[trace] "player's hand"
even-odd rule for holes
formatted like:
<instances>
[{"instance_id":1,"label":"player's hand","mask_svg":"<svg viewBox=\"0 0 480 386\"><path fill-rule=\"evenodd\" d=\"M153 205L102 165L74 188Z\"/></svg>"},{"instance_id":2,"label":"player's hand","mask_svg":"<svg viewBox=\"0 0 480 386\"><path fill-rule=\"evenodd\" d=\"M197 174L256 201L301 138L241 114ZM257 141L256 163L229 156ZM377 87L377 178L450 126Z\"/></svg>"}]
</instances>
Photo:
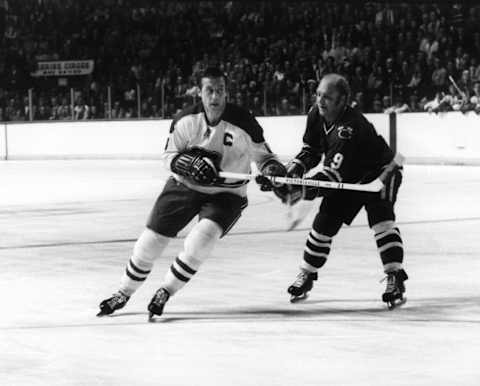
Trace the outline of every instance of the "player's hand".
<instances>
[{"instance_id":1,"label":"player's hand","mask_svg":"<svg viewBox=\"0 0 480 386\"><path fill-rule=\"evenodd\" d=\"M214 183L218 177L218 170L213 160L209 157L196 150L191 150L179 154L172 160L171 169L174 173L192 178L196 182L203 185L210 185Z\"/></svg>"},{"instance_id":2,"label":"player's hand","mask_svg":"<svg viewBox=\"0 0 480 386\"><path fill-rule=\"evenodd\" d=\"M292 178L302 178L305 172L305 168L301 162L296 159L293 159L288 163L286 168L287 170L287 177ZM293 205L302 199L303 199L305 187L298 185L289 185L289 191L288 204Z\"/></svg>"},{"instance_id":3,"label":"player's hand","mask_svg":"<svg viewBox=\"0 0 480 386\"><path fill-rule=\"evenodd\" d=\"M306 171L305 168L301 162L295 159L294 159L288 163L286 168L287 170L286 176L290 178L302 178Z\"/></svg>"},{"instance_id":4,"label":"player's hand","mask_svg":"<svg viewBox=\"0 0 480 386\"><path fill-rule=\"evenodd\" d=\"M258 175L255 180L260 186L260 191L271 191L281 187L286 185L282 184L274 183L266 176L277 176L284 177L286 174L286 169L284 165L278 161L274 159L269 161L262 167L261 172L262 174Z\"/></svg>"},{"instance_id":5,"label":"player's hand","mask_svg":"<svg viewBox=\"0 0 480 386\"><path fill-rule=\"evenodd\" d=\"M313 200L318 197L325 196L329 191L330 190L321 188L309 186L303 186L302 197L305 200ZM312 179L322 181L330 181L330 180L326 174L321 171L309 178Z\"/></svg>"},{"instance_id":6,"label":"player's hand","mask_svg":"<svg viewBox=\"0 0 480 386\"><path fill-rule=\"evenodd\" d=\"M260 186L260 190L265 191L273 191L276 196L284 203L290 202L290 187L285 184L274 183L266 176L277 176L284 177L286 174L286 170L285 166L281 163L275 160L270 160L262 169L262 174L256 177L256 181Z\"/></svg>"}]
</instances>

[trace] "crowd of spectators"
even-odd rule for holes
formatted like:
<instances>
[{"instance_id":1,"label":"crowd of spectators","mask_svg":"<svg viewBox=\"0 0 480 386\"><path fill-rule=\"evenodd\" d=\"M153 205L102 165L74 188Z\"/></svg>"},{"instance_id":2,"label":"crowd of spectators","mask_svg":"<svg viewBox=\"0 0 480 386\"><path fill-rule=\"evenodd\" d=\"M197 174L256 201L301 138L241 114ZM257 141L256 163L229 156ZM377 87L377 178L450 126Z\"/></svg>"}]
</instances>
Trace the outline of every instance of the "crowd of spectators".
<instances>
[{"instance_id":1,"label":"crowd of spectators","mask_svg":"<svg viewBox=\"0 0 480 386\"><path fill-rule=\"evenodd\" d=\"M198 97L197 79L202 70L209 65L219 66L229 77L229 98L258 115L281 115L304 114L315 101L315 90L319 80L325 73L336 72L346 75L352 87L352 104L364 112L463 111L474 110L480 114L480 6L472 2L453 3L441 2L403 2L249 1L201 1L179 2L148 0L0 0L0 120L37 120L151 117L171 117L181 109L195 102ZM61 79L53 77L35 77L31 75L39 61L94 59L95 67L92 74Z\"/></svg>"}]
</instances>

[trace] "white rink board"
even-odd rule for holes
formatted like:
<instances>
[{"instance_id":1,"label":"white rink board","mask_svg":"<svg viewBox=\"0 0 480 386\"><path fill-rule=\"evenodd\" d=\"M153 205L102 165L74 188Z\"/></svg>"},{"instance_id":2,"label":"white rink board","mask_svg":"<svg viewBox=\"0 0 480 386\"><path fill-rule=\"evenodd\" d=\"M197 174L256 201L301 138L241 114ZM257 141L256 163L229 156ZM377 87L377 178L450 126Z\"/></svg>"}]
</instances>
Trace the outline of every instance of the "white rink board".
<instances>
[{"instance_id":1,"label":"white rink board","mask_svg":"<svg viewBox=\"0 0 480 386\"><path fill-rule=\"evenodd\" d=\"M409 162L422 163L459 163L480 164L480 116L472 112L464 114L457 112L435 114L419 113L397 114L397 149L406 157Z\"/></svg>"},{"instance_id":2,"label":"white rink board","mask_svg":"<svg viewBox=\"0 0 480 386\"><path fill-rule=\"evenodd\" d=\"M7 151L6 144L6 125L2 123L0 123L0 160L4 160L6 157L6 149Z\"/></svg>"},{"instance_id":3,"label":"white rink board","mask_svg":"<svg viewBox=\"0 0 480 386\"><path fill-rule=\"evenodd\" d=\"M152 159L159 158L163 151L169 131L171 120L124 120L126 121L52 122L8 124L8 159L57 159L80 158L139 158ZM408 163L455 163L476 164L480 163L480 117L473 113L462 114L454 112L439 114L418 113L398 114L397 119L397 148L406 158ZM257 119L264 128L265 137L274 152L285 158L293 157L302 146L302 138L305 128L306 116L287 116L283 117L261 117ZM388 140L389 136L389 116L385 114L367 114L367 119L373 123L378 133ZM0 136L1 156L5 154L5 134Z\"/></svg>"},{"instance_id":4,"label":"white rink board","mask_svg":"<svg viewBox=\"0 0 480 386\"><path fill-rule=\"evenodd\" d=\"M9 124L8 155L10 159L43 159L134 158L159 158L163 151L169 132L171 120L126 120L122 121L99 121L49 122ZM259 117L258 120L264 129L264 135L274 152L283 157L292 157L301 149L306 120L306 116L286 116L284 117ZM381 114L367 116L377 128L378 132L388 139L388 116Z\"/></svg>"},{"instance_id":5,"label":"white rink board","mask_svg":"<svg viewBox=\"0 0 480 386\"><path fill-rule=\"evenodd\" d=\"M40 159L51 158L55 159L82 158L158 158L163 151L168 134L171 120L127 120L125 121L102 121L44 122L8 125L9 133L8 137L9 159Z\"/></svg>"}]
</instances>

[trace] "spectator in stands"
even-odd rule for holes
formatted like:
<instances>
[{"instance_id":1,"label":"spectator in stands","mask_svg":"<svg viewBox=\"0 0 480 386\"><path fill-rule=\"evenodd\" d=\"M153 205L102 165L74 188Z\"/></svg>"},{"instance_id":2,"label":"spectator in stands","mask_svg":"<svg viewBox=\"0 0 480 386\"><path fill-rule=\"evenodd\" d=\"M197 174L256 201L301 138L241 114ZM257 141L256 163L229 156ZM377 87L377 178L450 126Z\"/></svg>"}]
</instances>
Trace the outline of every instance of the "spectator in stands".
<instances>
[{"instance_id":1,"label":"spectator in stands","mask_svg":"<svg viewBox=\"0 0 480 386\"><path fill-rule=\"evenodd\" d=\"M391 99L388 95L384 95L382 99L382 112L384 112L389 109L391 108L392 104Z\"/></svg>"},{"instance_id":2,"label":"spectator in stands","mask_svg":"<svg viewBox=\"0 0 480 386\"><path fill-rule=\"evenodd\" d=\"M410 80L406 87L410 88L413 91L420 91L420 88L422 84L423 79L422 70L420 64L421 63L416 62L414 66L414 68L411 79Z\"/></svg>"},{"instance_id":3,"label":"spectator in stands","mask_svg":"<svg viewBox=\"0 0 480 386\"><path fill-rule=\"evenodd\" d=\"M467 93L473 88L473 84L472 80L470 76L470 73L468 69L466 69L462 71L461 77L458 81L457 84L460 89L463 93Z\"/></svg>"},{"instance_id":4,"label":"spectator in stands","mask_svg":"<svg viewBox=\"0 0 480 386\"><path fill-rule=\"evenodd\" d=\"M373 105L372 112L375 113L383 113L383 107L382 102L379 98L375 98L373 101Z\"/></svg>"},{"instance_id":5,"label":"spectator in stands","mask_svg":"<svg viewBox=\"0 0 480 386\"><path fill-rule=\"evenodd\" d=\"M424 52L427 56L427 58L430 58L434 56L439 50L439 45L438 41L434 38L433 33L427 33L426 36L421 39L420 43L419 50Z\"/></svg>"},{"instance_id":6,"label":"spectator in stands","mask_svg":"<svg viewBox=\"0 0 480 386\"><path fill-rule=\"evenodd\" d=\"M418 100L418 96L414 94L413 94L409 96L408 109L409 112L417 112L422 110L419 104Z\"/></svg>"},{"instance_id":7,"label":"spectator in stands","mask_svg":"<svg viewBox=\"0 0 480 386\"><path fill-rule=\"evenodd\" d=\"M428 112L432 112L436 113L439 111L440 103L443 97L442 93L440 92L436 92L435 95L435 97L431 100L424 104L424 110Z\"/></svg>"},{"instance_id":8,"label":"spectator in stands","mask_svg":"<svg viewBox=\"0 0 480 386\"><path fill-rule=\"evenodd\" d=\"M444 94L441 100L440 99L439 111L460 111L465 102L465 94L459 96L454 86L450 85L448 89L448 92Z\"/></svg>"},{"instance_id":9,"label":"spectator in stands","mask_svg":"<svg viewBox=\"0 0 480 386\"><path fill-rule=\"evenodd\" d=\"M409 107L403 100L401 96L397 96L395 99L395 103L390 107L386 109L385 109L384 113L389 114L393 113L397 114L402 113L409 111Z\"/></svg>"},{"instance_id":10,"label":"spectator in stands","mask_svg":"<svg viewBox=\"0 0 480 386\"><path fill-rule=\"evenodd\" d=\"M80 86L86 105L95 105L99 112L108 116L108 111L103 108L108 84L125 92L124 99L114 91L113 100L120 100L123 108L132 107L126 115L137 116L136 84L140 85L142 101L150 98L168 118L186 101L192 103L196 93L189 79L211 63L216 62L232 78L230 94L233 98L240 91L250 107L257 92L267 95L267 105L273 113L283 98L294 99L297 110L301 107L303 85L307 79L319 80L326 72L340 71L350 78L355 92L364 91L369 102L375 93L386 93L392 84L406 96L417 93L419 101L434 91L445 90L445 71L459 81L463 71L469 70L470 85L480 78L479 52L480 48L479 14L462 6L453 11L440 3L374 3L374 8L353 2L337 4L328 2L319 7L300 2L294 8L287 2L273 6L270 2L237 2L199 3L141 2L133 5L124 1L115 1L115 9L109 0L96 0L94 9L89 2L23 0L19 2L11 1L4 30L0 60L0 84L9 89L9 97L0 104L7 120L8 99L21 100L33 83L29 73L39 60L95 59L94 77L86 77ZM58 100L62 99L64 90L56 86L56 79L51 77L51 84L47 87ZM53 31L45 27L59 22L63 25ZM191 13L198 13L198 23L191 24ZM284 26L282 35L273 33L278 25ZM49 113L52 119L59 119L58 111ZM319 19L324 20L320 29L314 22ZM285 86L288 80L301 87ZM253 80L257 86L254 92L249 86ZM41 105L34 101L37 114ZM182 93L185 83L190 92ZM205 32L201 25L211 26ZM435 64L438 58L441 62L440 67ZM367 112L374 104L367 104Z\"/></svg>"},{"instance_id":11,"label":"spectator in stands","mask_svg":"<svg viewBox=\"0 0 480 386\"><path fill-rule=\"evenodd\" d=\"M473 89L473 93L470 98L469 102L469 106L471 110L475 111L478 114L480 114L480 80L474 83Z\"/></svg>"},{"instance_id":12,"label":"spectator in stands","mask_svg":"<svg viewBox=\"0 0 480 386\"><path fill-rule=\"evenodd\" d=\"M447 72L446 68L441 65L441 61L438 57L434 57L433 62L434 69L433 70L431 80L432 78L432 84L435 91L444 91L446 87L447 83Z\"/></svg>"},{"instance_id":13,"label":"spectator in stands","mask_svg":"<svg viewBox=\"0 0 480 386\"><path fill-rule=\"evenodd\" d=\"M355 96L351 103L351 106L356 109L362 113L364 113L366 110L366 105L365 100L364 93L360 91L359 90L356 94L355 92Z\"/></svg>"}]
</instances>

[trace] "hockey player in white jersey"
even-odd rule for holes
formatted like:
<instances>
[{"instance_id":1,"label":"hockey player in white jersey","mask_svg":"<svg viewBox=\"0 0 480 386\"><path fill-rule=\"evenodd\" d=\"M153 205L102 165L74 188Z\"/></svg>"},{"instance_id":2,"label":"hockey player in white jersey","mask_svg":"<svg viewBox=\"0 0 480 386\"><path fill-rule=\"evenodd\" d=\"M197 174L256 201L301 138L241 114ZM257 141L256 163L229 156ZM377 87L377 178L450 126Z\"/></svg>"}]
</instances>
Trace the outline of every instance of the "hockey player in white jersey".
<instances>
[{"instance_id":1,"label":"hockey player in white jersey","mask_svg":"<svg viewBox=\"0 0 480 386\"><path fill-rule=\"evenodd\" d=\"M135 244L132 256L126 266L118 291L109 298L101 302L99 316L108 315L123 307L148 276L156 259L161 255L170 240L197 215L199 219L186 237L182 249L172 263L148 306L150 318L162 314L166 302L183 287L197 272L201 265L210 254L217 241L231 229L247 205L247 180L221 179L218 174L220 170L241 173L250 173L251 162L255 162L259 170L265 175L286 175L286 170L266 144L261 126L249 112L237 106L226 102L226 77L218 68L207 68L201 79L201 102L183 111L173 120L163 158L167 169L172 173L152 210L144 230ZM277 195L283 193L280 186L276 191Z\"/></svg>"}]
</instances>

